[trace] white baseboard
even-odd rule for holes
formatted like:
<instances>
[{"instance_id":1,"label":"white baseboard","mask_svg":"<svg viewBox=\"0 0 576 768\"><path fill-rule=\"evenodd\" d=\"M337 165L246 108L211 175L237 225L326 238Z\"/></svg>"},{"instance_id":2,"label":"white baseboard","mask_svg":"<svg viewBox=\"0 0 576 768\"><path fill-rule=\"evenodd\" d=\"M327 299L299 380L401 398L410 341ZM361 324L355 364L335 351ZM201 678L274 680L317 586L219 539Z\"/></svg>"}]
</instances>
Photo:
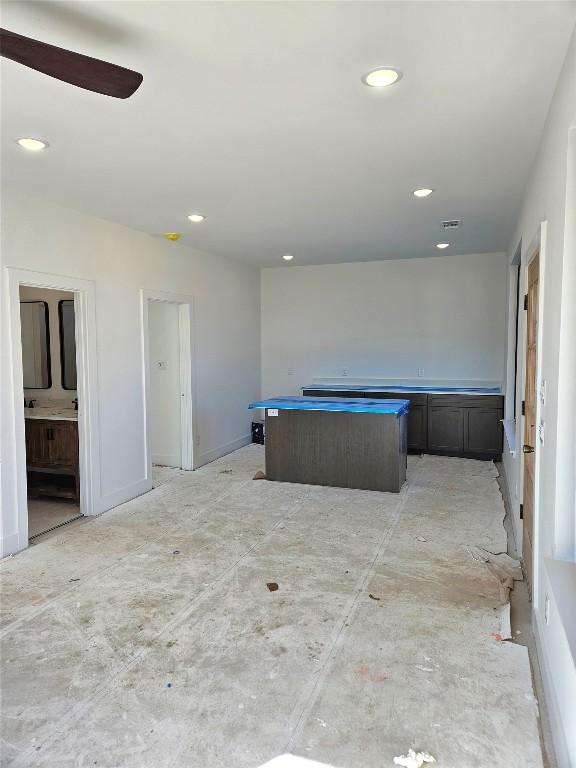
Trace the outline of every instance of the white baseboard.
<instances>
[{"instance_id":1,"label":"white baseboard","mask_svg":"<svg viewBox=\"0 0 576 768\"><path fill-rule=\"evenodd\" d=\"M532 624L537 650L538 659L546 703L548 710L550 726L552 733L552 739L558 768L576 768L576 755L571 755L569 750L566 736L563 726L562 710L557 697L549 664L541 637L538 619L534 613Z\"/></svg>"},{"instance_id":2,"label":"white baseboard","mask_svg":"<svg viewBox=\"0 0 576 768\"><path fill-rule=\"evenodd\" d=\"M9 555L14 554L20 550L18 533L14 533L4 537L0 538L0 557L5 557Z\"/></svg>"},{"instance_id":3,"label":"white baseboard","mask_svg":"<svg viewBox=\"0 0 576 768\"><path fill-rule=\"evenodd\" d=\"M200 455L196 463L196 467L199 467L209 463L242 447L251 443L251 434L248 434Z\"/></svg>"},{"instance_id":4,"label":"white baseboard","mask_svg":"<svg viewBox=\"0 0 576 768\"><path fill-rule=\"evenodd\" d=\"M146 493L152 489L152 480L143 479L109 494L101 497L96 504L96 514L100 514Z\"/></svg>"}]
</instances>

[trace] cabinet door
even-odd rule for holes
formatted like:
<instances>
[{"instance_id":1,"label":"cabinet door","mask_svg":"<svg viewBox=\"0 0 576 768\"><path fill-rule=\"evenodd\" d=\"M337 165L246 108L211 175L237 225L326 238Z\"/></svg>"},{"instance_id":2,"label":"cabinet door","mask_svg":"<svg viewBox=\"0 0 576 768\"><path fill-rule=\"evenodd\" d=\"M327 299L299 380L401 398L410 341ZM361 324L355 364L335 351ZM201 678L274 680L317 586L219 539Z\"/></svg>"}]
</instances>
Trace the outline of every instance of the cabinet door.
<instances>
[{"instance_id":1,"label":"cabinet door","mask_svg":"<svg viewBox=\"0 0 576 768\"><path fill-rule=\"evenodd\" d=\"M411 404L408 416L408 450L425 450L427 447L427 414L428 408L424 405L415 405Z\"/></svg>"},{"instance_id":2,"label":"cabinet door","mask_svg":"<svg viewBox=\"0 0 576 768\"><path fill-rule=\"evenodd\" d=\"M48 428L47 433L47 438L49 458L49 463L54 465L74 467L78 460L78 444L77 427L74 422L53 422L53 425Z\"/></svg>"},{"instance_id":3,"label":"cabinet door","mask_svg":"<svg viewBox=\"0 0 576 768\"><path fill-rule=\"evenodd\" d=\"M47 423L42 421L26 419L25 424L26 452L26 459L27 465L43 465L47 463L49 459L49 446L46 437Z\"/></svg>"},{"instance_id":4,"label":"cabinet door","mask_svg":"<svg viewBox=\"0 0 576 768\"><path fill-rule=\"evenodd\" d=\"M464 413L462 408L454 408L447 406L439 406L428 408L428 449L433 450L451 452L462 452L464 441Z\"/></svg>"},{"instance_id":5,"label":"cabinet door","mask_svg":"<svg viewBox=\"0 0 576 768\"><path fill-rule=\"evenodd\" d=\"M494 408L470 408L465 411L464 451L472 453L493 453L500 454L502 450L503 430L501 421L502 417L502 411Z\"/></svg>"}]
</instances>

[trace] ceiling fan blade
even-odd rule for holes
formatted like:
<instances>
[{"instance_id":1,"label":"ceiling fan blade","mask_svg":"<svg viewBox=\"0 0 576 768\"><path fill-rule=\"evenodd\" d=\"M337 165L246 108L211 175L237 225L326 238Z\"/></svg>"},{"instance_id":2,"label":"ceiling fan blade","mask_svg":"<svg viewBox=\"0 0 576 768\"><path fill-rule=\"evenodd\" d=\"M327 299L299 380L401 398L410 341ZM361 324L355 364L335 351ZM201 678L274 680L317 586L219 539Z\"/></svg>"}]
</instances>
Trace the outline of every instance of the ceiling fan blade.
<instances>
[{"instance_id":1,"label":"ceiling fan blade","mask_svg":"<svg viewBox=\"0 0 576 768\"><path fill-rule=\"evenodd\" d=\"M142 83L143 77L140 73L97 59L41 42L0 28L0 55L57 79L94 92L122 99L130 97Z\"/></svg>"}]
</instances>

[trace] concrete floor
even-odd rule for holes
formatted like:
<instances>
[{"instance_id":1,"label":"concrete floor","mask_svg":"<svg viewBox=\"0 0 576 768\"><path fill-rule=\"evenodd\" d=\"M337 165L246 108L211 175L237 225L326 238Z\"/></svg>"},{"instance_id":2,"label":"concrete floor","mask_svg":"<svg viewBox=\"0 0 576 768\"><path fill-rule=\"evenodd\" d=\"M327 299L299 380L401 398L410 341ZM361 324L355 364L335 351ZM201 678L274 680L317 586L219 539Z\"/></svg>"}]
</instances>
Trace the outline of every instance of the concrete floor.
<instances>
[{"instance_id":1,"label":"concrete floor","mask_svg":"<svg viewBox=\"0 0 576 768\"><path fill-rule=\"evenodd\" d=\"M408 482L400 495L253 481L254 472L263 467L263 449L252 445L193 473L161 469L158 489L96 519L79 521L56 531L25 552L2 562L3 766L131 768L255 768L286 752L342 768L383 768L411 747L431 752L441 768L536 768L542 765L536 700L533 694L527 649L501 639L506 596L496 566L481 552L505 553L504 509L493 464L428 456L410 458Z\"/></svg>"},{"instance_id":2,"label":"concrete floor","mask_svg":"<svg viewBox=\"0 0 576 768\"><path fill-rule=\"evenodd\" d=\"M80 517L80 509L79 505L73 502L59 499L41 498L28 499L28 534L29 538L35 537L53 528L69 522Z\"/></svg>"}]
</instances>

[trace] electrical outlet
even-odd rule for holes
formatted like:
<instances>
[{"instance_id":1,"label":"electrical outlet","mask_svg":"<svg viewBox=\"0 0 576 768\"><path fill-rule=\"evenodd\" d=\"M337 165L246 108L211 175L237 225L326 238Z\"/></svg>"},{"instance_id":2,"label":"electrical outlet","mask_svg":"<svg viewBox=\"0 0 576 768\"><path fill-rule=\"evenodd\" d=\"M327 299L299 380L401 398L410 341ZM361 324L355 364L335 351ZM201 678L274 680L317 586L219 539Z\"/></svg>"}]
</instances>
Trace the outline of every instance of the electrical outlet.
<instances>
[{"instance_id":1,"label":"electrical outlet","mask_svg":"<svg viewBox=\"0 0 576 768\"><path fill-rule=\"evenodd\" d=\"M548 595L545 596L544 613L544 617L546 625L549 625L550 621L550 603Z\"/></svg>"},{"instance_id":2,"label":"electrical outlet","mask_svg":"<svg viewBox=\"0 0 576 768\"><path fill-rule=\"evenodd\" d=\"M159 360L161 361L157 361L156 366L158 369L165 370L168 368L168 364L167 361L163 360Z\"/></svg>"},{"instance_id":3,"label":"electrical outlet","mask_svg":"<svg viewBox=\"0 0 576 768\"><path fill-rule=\"evenodd\" d=\"M542 406L546 405L546 380L542 378L540 389L540 401Z\"/></svg>"},{"instance_id":4,"label":"electrical outlet","mask_svg":"<svg viewBox=\"0 0 576 768\"><path fill-rule=\"evenodd\" d=\"M417 371L417 376L419 377L423 377L424 375L424 369L422 368L418 368Z\"/></svg>"},{"instance_id":5,"label":"electrical outlet","mask_svg":"<svg viewBox=\"0 0 576 768\"><path fill-rule=\"evenodd\" d=\"M287 375L292 376L294 375L294 369L292 368L288 368Z\"/></svg>"},{"instance_id":6,"label":"electrical outlet","mask_svg":"<svg viewBox=\"0 0 576 768\"><path fill-rule=\"evenodd\" d=\"M342 370L342 375L343 377L347 377L349 374L349 369L345 368L343 369Z\"/></svg>"},{"instance_id":7,"label":"electrical outlet","mask_svg":"<svg viewBox=\"0 0 576 768\"><path fill-rule=\"evenodd\" d=\"M541 421L538 430L540 444L543 446L544 445L545 425L544 421Z\"/></svg>"}]
</instances>

